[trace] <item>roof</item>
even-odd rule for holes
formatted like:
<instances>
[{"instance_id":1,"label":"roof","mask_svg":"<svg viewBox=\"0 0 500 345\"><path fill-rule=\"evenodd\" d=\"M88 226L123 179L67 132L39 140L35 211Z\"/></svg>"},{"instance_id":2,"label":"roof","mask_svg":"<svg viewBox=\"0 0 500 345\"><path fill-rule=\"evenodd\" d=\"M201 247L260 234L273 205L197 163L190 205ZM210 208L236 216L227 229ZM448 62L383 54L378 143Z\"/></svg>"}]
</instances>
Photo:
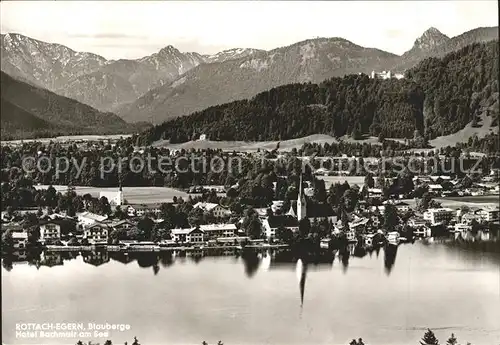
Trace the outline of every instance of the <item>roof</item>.
<instances>
[{"instance_id":1,"label":"roof","mask_svg":"<svg viewBox=\"0 0 500 345\"><path fill-rule=\"evenodd\" d=\"M94 213L88 212L78 213L77 216L79 218L85 218L100 222L105 221L103 220L107 219L107 216L102 216Z\"/></svg>"},{"instance_id":2,"label":"roof","mask_svg":"<svg viewBox=\"0 0 500 345\"><path fill-rule=\"evenodd\" d=\"M211 211L218 206L223 208L223 207L216 203L201 202L197 202L193 207L195 208L199 208L203 210L208 212Z\"/></svg>"},{"instance_id":3,"label":"roof","mask_svg":"<svg viewBox=\"0 0 500 345\"><path fill-rule=\"evenodd\" d=\"M270 216L266 219L268 223L271 228L277 228L281 226L285 227L298 227L299 224L297 219L289 215L279 215L275 216Z\"/></svg>"},{"instance_id":4,"label":"roof","mask_svg":"<svg viewBox=\"0 0 500 345\"><path fill-rule=\"evenodd\" d=\"M260 216L267 216L267 208L254 208L254 211Z\"/></svg>"},{"instance_id":5,"label":"roof","mask_svg":"<svg viewBox=\"0 0 500 345\"><path fill-rule=\"evenodd\" d=\"M311 218L315 218L328 217L335 216L336 214L331 206L327 203L318 203L316 204L307 204L306 211L307 217Z\"/></svg>"},{"instance_id":6,"label":"roof","mask_svg":"<svg viewBox=\"0 0 500 345\"><path fill-rule=\"evenodd\" d=\"M135 225L134 223L129 220L125 219L124 220L112 221L105 223L112 227L116 227L122 225L122 224L126 224Z\"/></svg>"},{"instance_id":7,"label":"roof","mask_svg":"<svg viewBox=\"0 0 500 345\"><path fill-rule=\"evenodd\" d=\"M184 228L180 229L173 229L171 230L171 234L176 235L187 235L191 233L193 231L197 229L195 228Z\"/></svg>"},{"instance_id":8,"label":"roof","mask_svg":"<svg viewBox=\"0 0 500 345\"><path fill-rule=\"evenodd\" d=\"M161 204L131 204L126 208L130 208L131 207L137 210L142 210L159 209L161 205Z\"/></svg>"},{"instance_id":9,"label":"roof","mask_svg":"<svg viewBox=\"0 0 500 345\"><path fill-rule=\"evenodd\" d=\"M432 189L442 189L443 187L439 184L429 184L429 188Z\"/></svg>"},{"instance_id":10,"label":"roof","mask_svg":"<svg viewBox=\"0 0 500 345\"><path fill-rule=\"evenodd\" d=\"M430 208L426 211L429 212L453 212L453 210L449 208Z\"/></svg>"},{"instance_id":11,"label":"roof","mask_svg":"<svg viewBox=\"0 0 500 345\"><path fill-rule=\"evenodd\" d=\"M409 204L405 202L398 202L393 205L395 206L409 206Z\"/></svg>"},{"instance_id":12,"label":"roof","mask_svg":"<svg viewBox=\"0 0 500 345\"><path fill-rule=\"evenodd\" d=\"M28 233L26 231L18 232L20 231L16 231L11 233L13 239L17 239L21 240L29 238L28 237Z\"/></svg>"},{"instance_id":13,"label":"roof","mask_svg":"<svg viewBox=\"0 0 500 345\"><path fill-rule=\"evenodd\" d=\"M237 230L236 225L234 224L209 224L207 225L201 225L199 226L200 230L204 231L226 230Z\"/></svg>"}]
</instances>

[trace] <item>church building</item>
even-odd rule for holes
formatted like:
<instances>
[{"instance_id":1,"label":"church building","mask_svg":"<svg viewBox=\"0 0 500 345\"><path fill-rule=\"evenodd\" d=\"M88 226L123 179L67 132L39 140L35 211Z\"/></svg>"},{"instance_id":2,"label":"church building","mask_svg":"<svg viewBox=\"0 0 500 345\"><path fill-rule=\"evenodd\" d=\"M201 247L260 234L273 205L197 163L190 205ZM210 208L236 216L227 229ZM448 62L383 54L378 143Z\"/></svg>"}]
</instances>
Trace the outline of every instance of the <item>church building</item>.
<instances>
[{"instance_id":1,"label":"church building","mask_svg":"<svg viewBox=\"0 0 500 345\"><path fill-rule=\"evenodd\" d=\"M124 204L123 192L122 189L121 184L117 192L115 191L101 191L99 195L99 198L104 197L106 197L108 201L111 206L120 206Z\"/></svg>"},{"instance_id":2,"label":"church building","mask_svg":"<svg viewBox=\"0 0 500 345\"><path fill-rule=\"evenodd\" d=\"M299 190L296 205L291 205L287 215L291 216L295 218L299 221L303 220L304 218L308 218L311 223L315 221L321 221L325 219L333 223L337 223L337 217L334 211L330 205L325 203L317 203L307 202L307 198L304 193L302 183L302 175L300 175Z\"/></svg>"}]
</instances>

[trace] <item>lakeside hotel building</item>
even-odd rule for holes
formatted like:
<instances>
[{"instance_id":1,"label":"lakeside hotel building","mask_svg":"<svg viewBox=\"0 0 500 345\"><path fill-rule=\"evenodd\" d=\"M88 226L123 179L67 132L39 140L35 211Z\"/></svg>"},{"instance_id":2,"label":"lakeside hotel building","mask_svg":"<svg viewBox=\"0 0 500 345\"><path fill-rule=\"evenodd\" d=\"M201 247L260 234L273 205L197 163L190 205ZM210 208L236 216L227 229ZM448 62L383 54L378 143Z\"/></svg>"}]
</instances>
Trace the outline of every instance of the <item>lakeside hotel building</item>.
<instances>
[{"instance_id":1,"label":"lakeside hotel building","mask_svg":"<svg viewBox=\"0 0 500 345\"><path fill-rule=\"evenodd\" d=\"M423 216L424 220L430 221L429 222L433 225L434 225L450 221L453 217L453 210L449 208L431 208L424 212Z\"/></svg>"}]
</instances>

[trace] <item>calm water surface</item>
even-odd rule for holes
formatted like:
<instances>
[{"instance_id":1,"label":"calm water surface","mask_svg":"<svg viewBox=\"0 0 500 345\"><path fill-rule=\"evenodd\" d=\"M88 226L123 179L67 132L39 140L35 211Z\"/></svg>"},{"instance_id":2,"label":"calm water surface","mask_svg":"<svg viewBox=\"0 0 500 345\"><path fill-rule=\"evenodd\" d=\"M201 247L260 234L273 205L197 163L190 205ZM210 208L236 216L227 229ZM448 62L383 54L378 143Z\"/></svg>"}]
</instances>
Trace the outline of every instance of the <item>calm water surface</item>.
<instances>
[{"instance_id":1,"label":"calm water surface","mask_svg":"<svg viewBox=\"0 0 500 345\"><path fill-rule=\"evenodd\" d=\"M15 339L15 324L21 322L64 322L127 323L131 325L131 332L113 332L110 337L115 344L131 343L135 335L143 345L176 344L200 344L204 339L211 344L221 340L226 344L346 344L353 338L362 337L368 345L417 344L427 327L433 329L442 344L453 331L464 345L468 340L475 345L495 345L500 343L500 258L496 255L465 251L440 244L401 244L396 252L379 251L360 257L325 259L319 264L299 262L287 252L270 255L249 253L243 257L227 256L195 258L135 254L128 258L122 254L110 254L111 258L93 256L88 254L58 263L58 256L45 259L54 265L38 267L24 263L2 264L2 325L3 341L8 344L37 344L41 340ZM77 340L52 339L51 344L75 344Z\"/></svg>"}]
</instances>

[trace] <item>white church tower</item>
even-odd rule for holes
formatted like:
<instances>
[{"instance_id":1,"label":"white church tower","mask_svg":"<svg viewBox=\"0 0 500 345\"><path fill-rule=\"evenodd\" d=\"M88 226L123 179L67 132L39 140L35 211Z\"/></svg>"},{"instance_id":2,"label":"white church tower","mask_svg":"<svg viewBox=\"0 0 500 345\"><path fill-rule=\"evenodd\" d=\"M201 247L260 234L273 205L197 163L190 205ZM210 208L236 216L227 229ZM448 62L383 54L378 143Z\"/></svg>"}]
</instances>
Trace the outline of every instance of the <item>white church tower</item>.
<instances>
[{"instance_id":1,"label":"white church tower","mask_svg":"<svg viewBox=\"0 0 500 345\"><path fill-rule=\"evenodd\" d=\"M117 198L118 204L119 206L120 204L120 206L124 204L123 192L122 188L121 181L120 182L119 189Z\"/></svg>"},{"instance_id":2,"label":"white church tower","mask_svg":"<svg viewBox=\"0 0 500 345\"><path fill-rule=\"evenodd\" d=\"M302 183L302 173L300 176L299 189L299 191L297 199L297 218L299 221L307 217L307 204L306 199L303 192Z\"/></svg>"}]
</instances>

